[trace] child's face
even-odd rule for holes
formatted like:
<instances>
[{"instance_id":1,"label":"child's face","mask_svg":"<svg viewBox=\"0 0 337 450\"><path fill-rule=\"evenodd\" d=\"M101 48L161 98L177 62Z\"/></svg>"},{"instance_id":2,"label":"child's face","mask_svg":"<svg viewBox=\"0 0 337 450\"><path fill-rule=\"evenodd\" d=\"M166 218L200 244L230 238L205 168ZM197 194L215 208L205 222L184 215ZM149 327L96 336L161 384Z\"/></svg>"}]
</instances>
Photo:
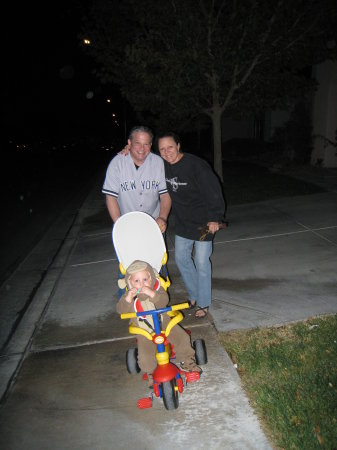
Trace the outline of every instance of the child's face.
<instances>
[{"instance_id":1,"label":"child's face","mask_svg":"<svg viewBox=\"0 0 337 450\"><path fill-rule=\"evenodd\" d=\"M151 287L151 279L150 275L148 271L144 270L144 271L137 272L131 275L130 279L130 283L133 288L141 289L143 287Z\"/></svg>"}]
</instances>

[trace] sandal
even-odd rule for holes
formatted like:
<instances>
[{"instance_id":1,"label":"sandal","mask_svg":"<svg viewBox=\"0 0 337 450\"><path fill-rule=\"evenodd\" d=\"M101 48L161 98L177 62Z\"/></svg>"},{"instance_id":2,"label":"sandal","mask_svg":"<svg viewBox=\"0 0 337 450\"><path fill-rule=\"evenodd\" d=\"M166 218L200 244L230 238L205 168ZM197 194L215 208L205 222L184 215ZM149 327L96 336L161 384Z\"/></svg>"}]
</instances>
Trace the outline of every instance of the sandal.
<instances>
[{"instance_id":1,"label":"sandal","mask_svg":"<svg viewBox=\"0 0 337 450\"><path fill-rule=\"evenodd\" d=\"M205 308L199 307L198 307L195 314L195 318L200 319L205 318L207 316L209 307L203 307ZM199 311L203 312L200 314L198 314Z\"/></svg>"},{"instance_id":2,"label":"sandal","mask_svg":"<svg viewBox=\"0 0 337 450\"><path fill-rule=\"evenodd\" d=\"M195 300L192 304L192 301L189 301L190 307L189 305L189 309L194 309L196 306L196 302Z\"/></svg>"}]
</instances>

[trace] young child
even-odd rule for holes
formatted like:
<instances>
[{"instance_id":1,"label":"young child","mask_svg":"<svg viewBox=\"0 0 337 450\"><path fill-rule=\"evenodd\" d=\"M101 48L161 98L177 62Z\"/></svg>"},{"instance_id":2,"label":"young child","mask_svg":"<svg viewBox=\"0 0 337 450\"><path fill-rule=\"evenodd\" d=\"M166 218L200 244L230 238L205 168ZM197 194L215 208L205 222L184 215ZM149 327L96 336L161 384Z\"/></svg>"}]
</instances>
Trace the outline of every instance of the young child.
<instances>
[{"instance_id":1,"label":"young child","mask_svg":"<svg viewBox=\"0 0 337 450\"><path fill-rule=\"evenodd\" d=\"M117 311L119 314L128 312L152 310L166 307L169 301L168 295L165 290L161 287L158 275L150 265L143 261L135 260L128 268L125 275L125 282L128 290L121 298L117 304ZM186 331L178 325L173 327L169 336L169 340L173 345L173 350L176 355L176 361L179 362L182 369L188 371L197 371L201 374L201 370L197 365L195 359L195 353L191 345L190 338ZM152 342L141 335L137 335L138 349L138 364L141 370L150 376L157 366L156 356L156 347ZM142 320L139 316L130 320L135 325L143 328L152 333L153 322L151 316L146 316L146 320ZM166 313L161 315L162 319L162 329L166 329L165 328L170 319Z\"/></svg>"}]
</instances>

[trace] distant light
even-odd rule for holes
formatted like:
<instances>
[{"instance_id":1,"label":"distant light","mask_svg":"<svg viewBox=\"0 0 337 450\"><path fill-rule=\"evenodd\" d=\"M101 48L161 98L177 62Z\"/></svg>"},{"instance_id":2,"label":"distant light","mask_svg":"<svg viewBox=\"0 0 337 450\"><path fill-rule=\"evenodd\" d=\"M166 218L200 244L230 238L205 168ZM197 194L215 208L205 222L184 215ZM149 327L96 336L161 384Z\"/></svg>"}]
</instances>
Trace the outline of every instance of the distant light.
<instances>
[{"instance_id":1,"label":"distant light","mask_svg":"<svg viewBox=\"0 0 337 450\"><path fill-rule=\"evenodd\" d=\"M74 72L74 67L71 65L66 65L62 67L59 72L60 76L60 78L64 79L64 80L68 79L72 79L74 76L75 70Z\"/></svg>"},{"instance_id":2,"label":"distant light","mask_svg":"<svg viewBox=\"0 0 337 450\"><path fill-rule=\"evenodd\" d=\"M115 117L117 115L114 113L112 113L112 117Z\"/></svg>"},{"instance_id":3,"label":"distant light","mask_svg":"<svg viewBox=\"0 0 337 450\"><path fill-rule=\"evenodd\" d=\"M108 102L106 103L111 103L111 99L108 98L106 101Z\"/></svg>"},{"instance_id":4,"label":"distant light","mask_svg":"<svg viewBox=\"0 0 337 450\"><path fill-rule=\"evenodd\" d=\"M92 99L94 97L94 93L92 91L88 91L86 94L86 98L88 99Z\"/></svg>"},{"instance_id":5,"label":"distant light","mask_svg":"<svg viewBox=\"0 0 337 450\"><path fill-rule=\"evenodd\" d=\"M83 39L84 44L86 45L90 45L91 43L92 42L88 39Z\"/></svg>"}]
</instances>

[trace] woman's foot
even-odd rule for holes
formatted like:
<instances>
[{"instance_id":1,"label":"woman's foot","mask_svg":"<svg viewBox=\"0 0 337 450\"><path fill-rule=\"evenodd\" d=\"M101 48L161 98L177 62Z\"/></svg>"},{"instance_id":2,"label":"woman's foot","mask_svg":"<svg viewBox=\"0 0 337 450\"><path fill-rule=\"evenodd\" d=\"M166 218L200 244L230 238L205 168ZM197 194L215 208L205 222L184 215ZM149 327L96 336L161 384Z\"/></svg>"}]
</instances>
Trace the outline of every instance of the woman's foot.
<instances>
[{"instance_id":1,"label":"woman's foot","mask_svg":"<svg viewBox=\"0 0 337 450\"><path fill-rule=\"evenodd\" d=\"M189 301L190 306L189 309L194 309L196 306L196 301L190 300L192 301Z\"/></svg>"},{"instance_id":2,"label":"woman's foot","mask_svg":"<svg viewBox=\"0 0 337 450\"><path fill-rule=\"evenodd\" d=\"M203 307L198 307L195 313L195 318L199 319L204 318L207 316L208 312L209 307L208 309L208 307L201 308Z\"/></svg>"}]
</instances>

